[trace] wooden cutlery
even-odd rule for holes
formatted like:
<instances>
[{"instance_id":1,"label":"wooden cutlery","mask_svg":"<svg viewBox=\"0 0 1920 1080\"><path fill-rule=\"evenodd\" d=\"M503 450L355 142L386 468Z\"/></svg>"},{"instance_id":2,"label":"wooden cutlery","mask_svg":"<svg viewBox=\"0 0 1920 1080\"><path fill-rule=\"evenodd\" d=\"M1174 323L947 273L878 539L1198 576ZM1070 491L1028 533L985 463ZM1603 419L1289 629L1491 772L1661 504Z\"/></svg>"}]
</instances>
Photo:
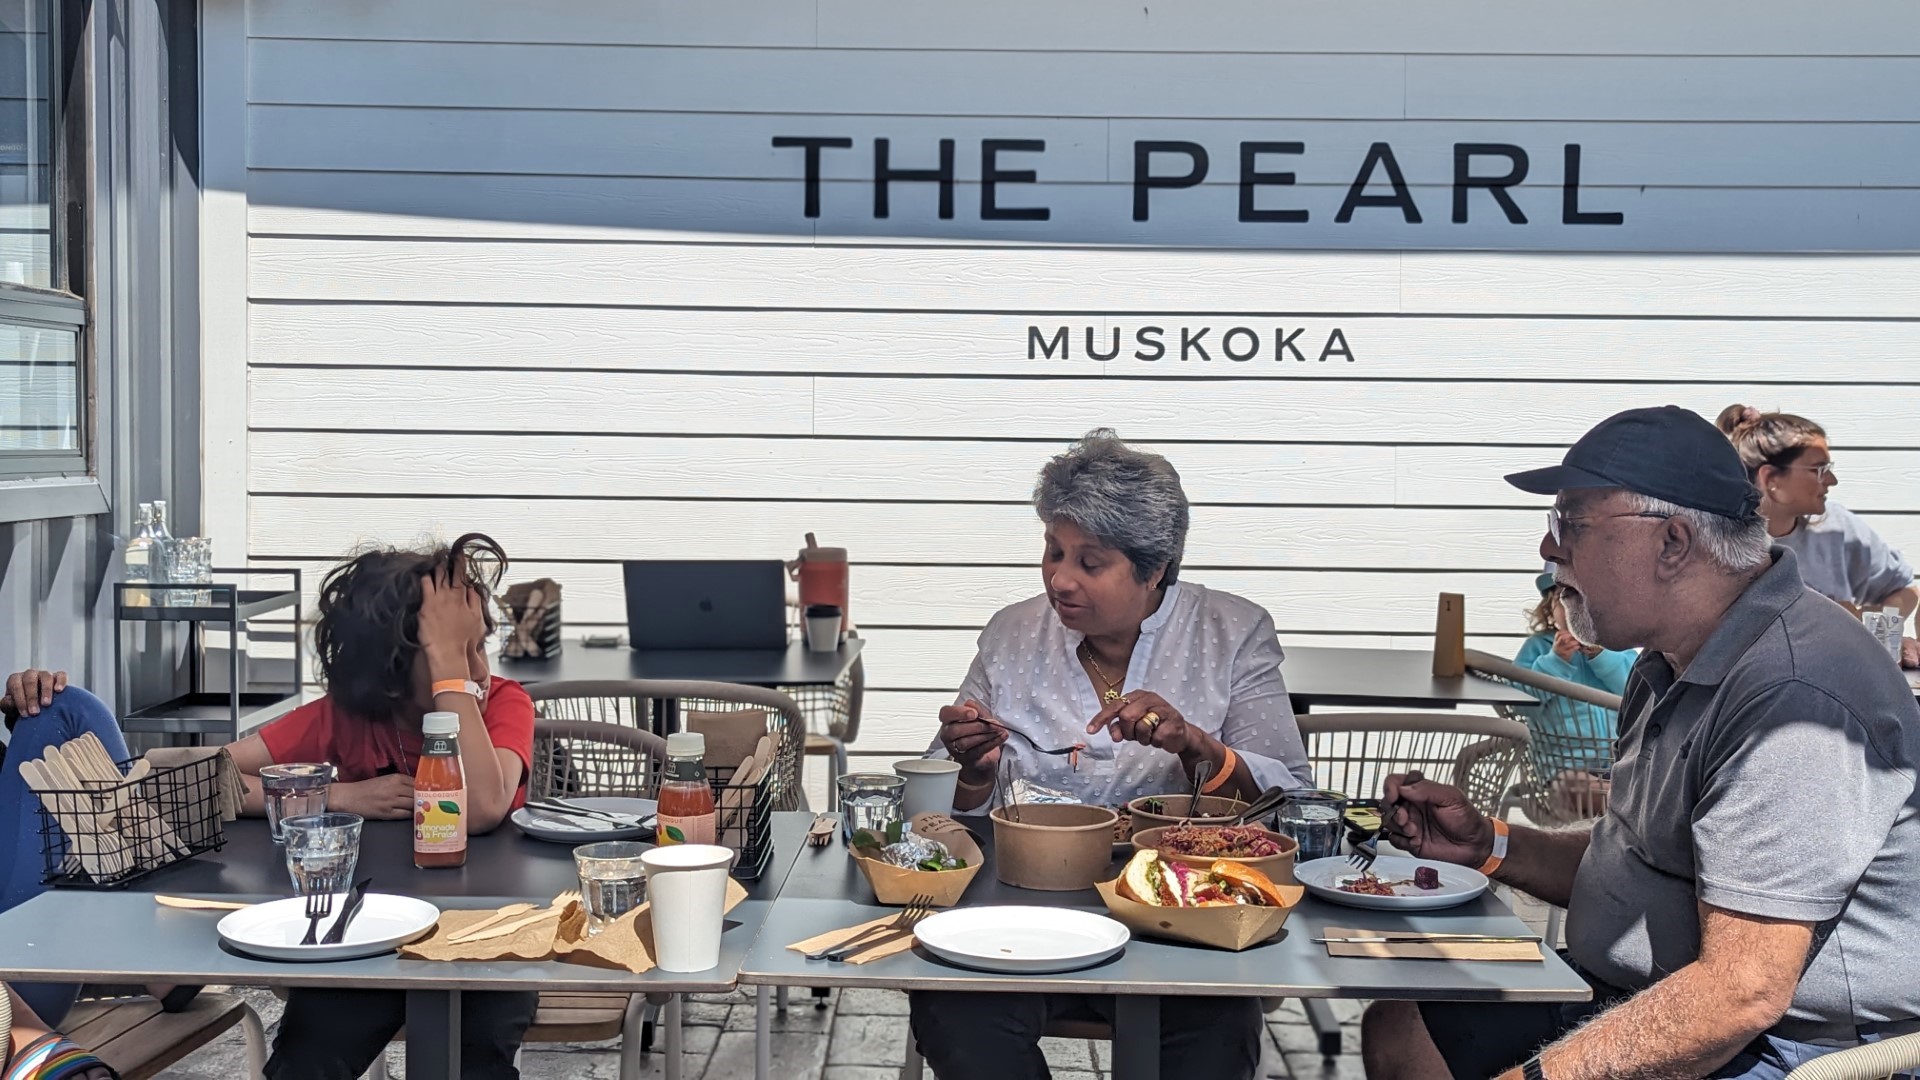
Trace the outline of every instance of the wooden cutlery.
<instances>
[{"instance_id":1,"label":"wooden cutlery","mask_svg":"<svg viewBox=\"0 0 1920 1080\"><path fill-rule=\"evenodd\" d=\"M571 890L557 895L550 906L515 919L510 915L505 916L513 921L499 923L499 916L490 918L477 926L451 936L447 940L449 944L463 944L509 936L529 926L561 914L569 904L580 901L581 893ZM532 904L516 904L502 910L502 915L515 908L526 910L531 908Z\"/></svg>"}]
</instances>

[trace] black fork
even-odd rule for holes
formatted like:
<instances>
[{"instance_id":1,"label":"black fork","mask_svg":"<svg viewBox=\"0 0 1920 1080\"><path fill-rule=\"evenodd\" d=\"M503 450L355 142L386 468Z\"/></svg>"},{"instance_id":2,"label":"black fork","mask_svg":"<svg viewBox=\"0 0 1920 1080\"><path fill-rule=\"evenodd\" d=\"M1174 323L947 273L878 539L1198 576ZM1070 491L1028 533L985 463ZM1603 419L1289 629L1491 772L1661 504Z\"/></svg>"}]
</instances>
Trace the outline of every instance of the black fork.
<instances>
[{"instance_id":1,"label":"black fork","mask_svg":"<svg viewBox=\"0 0 1920 1080\"><path fill-rule=\"evenodd\" d=\"M309 921L309 928L301 944L306 945L317 945L318 928L321 921L331 915L333 906L333 897L330 890L307 894L305 898L305 914Z\"/></svg>"}]
</instances>

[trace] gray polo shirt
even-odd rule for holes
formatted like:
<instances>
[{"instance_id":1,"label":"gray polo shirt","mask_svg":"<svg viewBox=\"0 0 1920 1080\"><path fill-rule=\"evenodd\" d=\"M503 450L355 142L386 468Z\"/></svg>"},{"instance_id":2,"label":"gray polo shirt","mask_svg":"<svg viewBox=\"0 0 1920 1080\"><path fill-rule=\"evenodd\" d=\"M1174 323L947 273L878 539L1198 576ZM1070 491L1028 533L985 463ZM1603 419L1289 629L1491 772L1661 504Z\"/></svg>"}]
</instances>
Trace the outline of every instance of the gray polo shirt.
<instances>
[{"instance_id":1,"label":"gray polo shirt","mask_svg":"<svg viewBox=\"0 0 1920 1080\"><path fill-rule=\"evenodd\" d=\"M1776 547L1773 566L1734 603L1688 669L1677 678L1664 656L1647 649L1633 670L1624 696L1610 804L1579 867L1569 907L1567 938L1571 957L1601 980L1635 991L1696 960L1699 947L1698 903L1752 915L1816 923L1817 952L1801 978L1788 1018L1775 1032L1794 1039L1851 1038L1854 1027L1920 1018L1920 794L1916 790L1916 763L1920 763L1920 708L1901 674L1860 623L1804 586L1792 551Z\"/></svg>"}]
</instances>

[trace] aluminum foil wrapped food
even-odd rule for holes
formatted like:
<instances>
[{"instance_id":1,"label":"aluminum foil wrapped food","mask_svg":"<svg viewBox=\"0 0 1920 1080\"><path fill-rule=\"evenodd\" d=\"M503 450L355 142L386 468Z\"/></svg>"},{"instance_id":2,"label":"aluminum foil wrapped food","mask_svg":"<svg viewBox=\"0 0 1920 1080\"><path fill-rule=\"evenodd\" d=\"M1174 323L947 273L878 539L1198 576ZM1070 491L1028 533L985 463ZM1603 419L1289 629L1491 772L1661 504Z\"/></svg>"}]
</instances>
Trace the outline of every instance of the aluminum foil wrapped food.
<instances>
[{"instance_id":1,"label":"aluminum foil wrapped food","mask_svg":"<svg viewBox=\"0 0 1920 1080\"><path fill-rule=\"evenodd\" d=\"M944 843L915 835L910 828L903 829L900 841L884 846L880 852L880 859L900 868L938 871L962 868L964 864L955 858Z\"/></svg>"},{"instance_id":2,"label":"aluminum foil wrapped food","mask_svg":"<svg viewBox=\"0 0 1920 1080\"><path fill-rule=\"evenodd\" d=\"M1065 791L1035 784L1025 779L1015 779L1011 785L1012 801L1017 804L1080 804L1083 800Z\"/></svg>"}]
</instances>

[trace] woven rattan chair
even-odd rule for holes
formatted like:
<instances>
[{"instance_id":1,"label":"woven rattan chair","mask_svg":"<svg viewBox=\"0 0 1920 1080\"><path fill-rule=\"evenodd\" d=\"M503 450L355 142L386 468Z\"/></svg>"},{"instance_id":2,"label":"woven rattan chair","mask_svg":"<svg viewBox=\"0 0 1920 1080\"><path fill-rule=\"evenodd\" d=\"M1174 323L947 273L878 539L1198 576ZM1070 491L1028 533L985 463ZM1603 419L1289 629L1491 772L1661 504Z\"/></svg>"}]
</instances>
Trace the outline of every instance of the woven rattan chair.
<instances>
[{"instance_id":1,"label":"woven rattan chair","mask_svg":"<svg viewBox=\"0 0 1920 1080\"><path fill-rule=\"evenodd\" d=\"M823 757L827 758L826 807L829 811L837 809L837 779L848 771L847 746L858 737L864 697L864 657L857 657L844 678L835 686L787 686L778 688L793 698L807 720L807 734L804 745L804 757Z\"/></svg>"},{"instance_id":2,"label":"woven rattan chair","mask_svg":"<svg viewBox=\"0 0 1920 1080\"><path fill-rule=\"evenodd\" d=\"M1476 807L1492 815L1522 764L1529 738L1525 725L1502 717L1433 711L1400 713L1315 713L1297 717L1316 786L1356 798L1378 798L1387 775L1417 769L1428 776L1461 788Z\"/></svg>"},{"instance_id":3,"label":"woven rattan chair","mask_svg":"<svg viewBox=\"0 0 1920 1080\"><path fill-rule=\"evenodd\" d=\"M1593 775L1611 766L1621 697L1520 667L1505 659L1479 651L1468 652L1468 668L1477 676L1515 687L1540 698L1540 704L1531 706L1496 706L1496 713L1527 724L1532 735L1525 779L1505 796L1502 812L1517 806L1531 822L1545 826L1571 825L1600 816L1606 810L1607 786Z\"/></svg>"},{"instance_id":4,"label":"woven rattan chair","mask_svg":"<svg viewBox=\"0 0 1920 1080\"><path fill-rule=\"evenodd\" d=\"M766 730L778 738L779 759L775 771L774 807L783 810L806 809L805 795L800 783L799 770L807 729L804 715L791 697L775 689L727 683L683 680L618 680L539 683L526 687L540 719L552 721L579 721L645 729L656 703L674 702L683 713L758 710L764 715ZM535 761L536 781L541 765Z\"/></svg>"},{"instance_id":5,"label":"woven rattan chair","mask_svg":"<svg viewBox=\"0 0 1920 1080\"><path fill-rule=\"evenodd\" d=\"M1920 1075L1920 1033L1914 1033L1825 1055L1796 1068L1787 1075L1787 1080L1892 1080Z\"/></svg>"}]
</instances>

